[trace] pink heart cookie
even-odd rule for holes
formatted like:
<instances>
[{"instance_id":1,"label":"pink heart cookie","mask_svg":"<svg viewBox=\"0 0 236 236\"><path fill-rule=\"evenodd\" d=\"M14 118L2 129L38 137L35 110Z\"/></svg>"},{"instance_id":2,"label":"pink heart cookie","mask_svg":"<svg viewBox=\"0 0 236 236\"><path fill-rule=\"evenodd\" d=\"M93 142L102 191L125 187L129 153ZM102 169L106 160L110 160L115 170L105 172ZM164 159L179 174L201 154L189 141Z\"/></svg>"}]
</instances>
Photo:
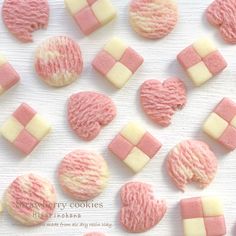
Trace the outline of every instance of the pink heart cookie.
<instances>
[{"instance_id":1,"label":"pink heart cookie","mask_svg":"<svg viewBox=\"0 0 236 236\"><path fill-rule=\"evenodd\" d=\"M236 1L234 0L215 0L208 8L206 12L206 15L209 22L214 25L218 27L219 27L221 35L226 42L235 44L236 42Z\"/></svg>"},{"instance_id":2,"label":"pink heart cookie","mask_svg":"<svg viewBox=\"0 0 236 236\"><path fill-rule=\"evenodd\" d=\"M75 132L78 136L84 140L89 141L95 138L99 134L102 127L109 124L116 116L116 108L112 100L108 97L102 94L94 92L81 92L71 96L69 100L68 107L68 120L71 127Z\"/></svg>"},{"instance_id":3,"label":"pink heart cookie","mask_svg":"<svg viewBox=\"0 0 236 236\"><path fill-rule=\"evenodd\" d=\"M142 84L140 93L141 101L142 106L146 114L156 123L164 127L171 125L171 119L177 109L182 109L186 102L186 89L184 83L180 79L176 78L169 78L162 83L158 80L148 80Z\"/></svg>"},{"instance_id":4,"label":"pink heart cookie","mask_svg":"<svg viewBox=\"0 0 236 236\"><path fill-rule=\"evenodd\" d=\"M167 208L165 201L155 199L153 193L152 187L148 184L139 182L130 182L123 186L120 193L121 199L123 206L120 212L120 222L123 227L129 232L134 233L139 233L144 232L149 230L160 222L166 212Z\"/></svg>"}]
</instances>

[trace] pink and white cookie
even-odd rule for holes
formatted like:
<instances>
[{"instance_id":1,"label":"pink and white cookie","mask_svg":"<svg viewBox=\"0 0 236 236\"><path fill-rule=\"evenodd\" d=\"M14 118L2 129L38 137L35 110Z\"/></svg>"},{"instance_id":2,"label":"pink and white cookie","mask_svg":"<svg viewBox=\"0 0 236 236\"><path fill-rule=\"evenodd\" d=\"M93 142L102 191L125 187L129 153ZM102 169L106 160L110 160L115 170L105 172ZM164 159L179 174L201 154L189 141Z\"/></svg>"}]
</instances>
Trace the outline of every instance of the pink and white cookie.
<instances>
[{"instance_id":1,"label":"pink and white cookie","mask_svg":"<svg viewBox=\"0 0 236 236\"><path fill-rule=\"evenodd\" d=\"M92 199L96 197L103 192L108 183L109 173L108 167L106 162L102 156L89 151L81 150L76 150L68 154L67 154L60 164L58 170L58 174L59 182L64 192L74 199L82 201L86 201Z\"/></svg>"},{"instance_id":2,"label":"pink and white cookie","mask_svg":"<svg viewBox=\"0 0 236 236\"><path fill-rule=\"evenodd\" d=\"M232 151L236 148L236 103L230 99L228 98L224 98L220 102L209 116L204 123L203 127L203 131L207 134L212 138L217 141L221 144L228 149Z\"/></svg>"},{"instance_id":3,"label":"pink and white cookie","mask_svg":"<svg viewBox=\"0 0 236 236\"><path fill-rule=\"evenodd\" d=\"M92 233L88 233L83 236L107 236L105 234L97 232L90 232Z\"/></svg>"},{"instance_id":4,"label":"pink and white cookie","mask_svg":"<svg viewBox=\"0 0 236 236\"><path fill-rule=\"evenodd\" d=\"M213 42L207 38L201 38L178 54L177 59L189 77L196 86L200 86L202 85L215 76L220 73L227 67L227 63Z\"/></svg>"},{"instance_id":5,"label":"pink and white cookie","mask_svg":"<svg viewBox=\"0 0 236 236\"><path fill-rule=\"evenodd\" d=\"M199 187L204 188L208 186L213 180L216 174L217 170L217 159L214 153L212 152L207 144L201 141L195 140L187 140L180 143L169 152L167 159L167 171L173 182L180 190L184 191L187 184L192 182L196 183Z\"/></svg>"},{"instance_id":6,"label":"pink and white cookie","mask_svg":"<svg viewBox=\"0 0 236 236\"><path fill-rule=\"evenodd\" d=\"M131 26L138 34L146 38L153 39L159 39L164 37L172 31L176 25L178 20L178 8L176 2L173 0L132 0L130 6L129 13Z\"/></svg>"},{"instance_id":7,"label":"pink and white cookie","mask_svg":"<svg viewBox=\"0 0 236 236\"><path fill-rule=\"evenodd\" d=\"M211 4L207 9L206 14L208 21L213 25L219 28L220 32L221 35L226 42L234 44L236 43L236 4L235 0L214 0Z\"/></svg>"},{"instance_id":8,"label":"pink and white cookie","mask_svg":"<svg viewBox=\"0 0 236 236\"><path fill-rule=\"evenodd\" d=\"M125 86L125 85L143 63L144 59L134 50L130 47L122 40L116 37L113 37L96 56L92 63L93 68L97 71L103 76L112 84L117 88L120 89Z\"/></svg>"},{"instance_id":9,"label":"pink and white cookie","mask_svg":"<svg viewBox=\"0 0 236 236\"><path fill-rule=\"evenodd\" d=\"M144 232L149 230L159 223L164 216L167 210L166 202L162 200L156 200L152 189L151 185L145 183L137 182L131 182L124 185L121 189L120 193L122 205L120 212L120 222L123 227L129 232L134 233L139 233Z\"/></svg>"},{"instance_id":10,"label":"pink and white cookie","mask_svg":"<svg viewBox=\"0 0 236 236\"><path fill-rule=\"evenodd\" d=\"M81 51L79 45L75 41L70 38L66 36L57 36L48 39L42 43L40 47L36 50L35 67L36 71L40 78L46 83L51 86L56 87L61 87L66 86L74 82L78 77L81 73L83 68L83 61Z\"/></svg>"},{"instance_id":11,"label":"pink and white cookie","mask_svg":"<svg viewBox=\"0 0 236 236\"><path fill-rule=\"evenodd\" d=\"M26 175L20 176L15 179L8 188L6 192L5 198L5 202L6 208L8 212L14 219L23 224L28 226L32 226L40 224L48 220L52 215L54 211L56 202L56 195L54 186L47 180L41 177L34 174L28 174Z\"/></svg>"},{"instance_id":12,"label":"pink and white cookie","mask_svg":"<svg viewBox=\"0 0 236 236\"><path fill-rule=\"evenodd\" d=\"M121 131L112 141L109 145L109 150L116 156L130 169L135 173L139 172L151 161L161 148L162 144L153 136L142 127L143 126L136 122L129 122Z\"/></svg>"},{"instance_id":13,"label":"pink and white cookie","mask_svg":"<svg viewBox=\"0 0 236 236\"><path fill-rule=\"evenodd\" d=\"M47 0L5 0L3 4L2 10L2 14L3 20L6 26L11 33L19 40L26 43L33 41L32 36L33 32L47 27L49 19L49 6Z\"/></svg>"},{"instance_id":14,"label":"pink and white cookie","mask_svg":"<svg viewBox=\"0 0 236 236\"><path fill-rule=\"evenodd\" d=\"M149 80L143 83L140 90L140 96L141 104L145 113L156 123L164 127L171 125L171 120L176 110L183 108L186 103L186 88L183 82L179 79L174 77L175 78L170 78L164 81L163 83L158 80Z\"/></svg>"},{"instance_id":15,"label":"pink and white cookie","mask_svg":"<svg viewBox=\"0 0 236 236\"><path fill-rule=\"evenodd\" d=\"M5 92L10 89L20 81L20 77L19 75L7 60L3 55L0 55L0 95L4 93Z\"/></svg>"},{"instance_id":16,"label":"pink and white cookie","mask_svg":"<svg viewBox=\"0 0 236 236\"><path fill-rule=\"evenodd\" d=\"M50 124L46 120L27 104L23 103L16 110L10 117L2 126L0 130L2 136L16 147L18 150L27 155L31 153L49 132L50 132L51 128Z\"/></svg>"},{"instance_id":17,"label":"pink and white cookie","mask_svg":"<svg viewBox=\"0 0 236 236\"><path fill-rule=\"evenodd\" d=\"M70 125L72 129L78 136L84 140L89 141L97 137L103 127L107 125L115 118L116 114L116 108L112 100L108 96L95 92L81 92L73 95L69 98L68 109L68 120Z\"/></svg>"},{"instance_id":18,"label":"pink and white cookie","mask_svg":"<svg viewBox=\"0 0 236 236\"><path fill-rule=\"evenodd\" d=\"M72 16L82 32L86 35L88 35L100 28L108 23L116 17L116 10L113 6L110 0L65 0L65 4L68 10Z\"/></svg>"},{"instance_id":19,"label":"pink and white cookie","mask_svg":"<svg viewBox=\"0 0 236 236\"><path fill-rule=\"evenodd\" d=\"M197 197L185 199L181 200L180 204L183 226L184 236L222 236L226 235L226 225L224 215L224 211L222 201L217 197L209 196L204 197Z\"/></svg>"}]
</instances>

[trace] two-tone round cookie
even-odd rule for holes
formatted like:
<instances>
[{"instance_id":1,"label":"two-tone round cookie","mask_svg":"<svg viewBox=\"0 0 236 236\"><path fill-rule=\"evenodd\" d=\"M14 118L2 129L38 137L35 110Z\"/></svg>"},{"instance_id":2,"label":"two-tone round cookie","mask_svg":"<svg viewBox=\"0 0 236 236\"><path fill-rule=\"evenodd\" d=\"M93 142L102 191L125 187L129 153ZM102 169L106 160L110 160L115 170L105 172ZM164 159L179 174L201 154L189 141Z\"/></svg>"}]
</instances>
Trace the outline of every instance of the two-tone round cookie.
<instances>
[{"instance_id":1,"label":"two-tone round cookie","mask_svg":"<svg viewBox=\"0 0 236 236\"><path fill-rule=\"evenodd\" d=\"M151 39L159 39L164 37L172 31L176 25L178 20L178 8L176 2L173 0L132 0L130 5L129 14L130 22L132 27L140 36Z\"/></svg>"},{"instance_id":2,"label":"two-tone round cookie","mask_svg":"<svg viewBox=\"0 0 236 236\"><path fill-rule=\"evenodd\" d=\"M83 61L81 52L80 47L77 42L70 38L66 36L57 36L48 39L42 43L39 47L36 52L35 65L35 69L40 78L46 83L51 86L56 87L61 87L66 86L74 82L78 78L82 71L83 67Z\"/></svg>"},{"instance_id":3,"label":"two-tone round cookie","mask_svg":"<svg viewBox=\"0 0 236 236\"><path fill-rule=\"evenodd\" d=\"M91 152L83 150L76 150L68 154L67 154L60 164L58 170L58 174L59 182L64 192L74 199L84 201L92 199L101 194L107 185L108 180L109 176L109 172L107 164L103 157L101 155Z\"/></svg>"},{"instance_id":4,"label":"two-tone round cookie","mask_svg":"<svg viewBox=\"0 0 236 236\"><path fill-rule=\"evenodd\" d=\"M33 42L32 35L33 32L43 28L47 27L49 19L49 6L47 0L5 0L3 4L2 10L2 14L3 20L6 26L11 33L19 40L23 42Z\"/></svg>"},{"instance_id":5,"label":"two-tone round cookie","mask_svg":"<svg viewBox=\"0 0 236 236\"><path fill-rule=\"evenodd\" d=\"M32 226L40 224L48 220L52 215L54 211L56 202L56 195L54 186L47 180L41 177L34 174L27 174L22 176L17 177L10 185L7 190L5 196L5 202L6 208L11 217L23 224L28 226Z\"/></svg>"}]
</instances>

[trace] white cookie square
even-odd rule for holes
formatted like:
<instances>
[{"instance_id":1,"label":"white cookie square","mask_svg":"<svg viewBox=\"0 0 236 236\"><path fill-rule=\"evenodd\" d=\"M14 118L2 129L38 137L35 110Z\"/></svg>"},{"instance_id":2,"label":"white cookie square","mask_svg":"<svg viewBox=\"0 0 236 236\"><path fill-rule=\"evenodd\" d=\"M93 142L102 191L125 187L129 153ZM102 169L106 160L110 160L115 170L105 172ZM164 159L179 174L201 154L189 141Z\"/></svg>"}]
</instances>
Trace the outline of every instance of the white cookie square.
<instances>
[{"instance_id":1,"label":"white cookie square","mask_svg":"<svg viewBox=\"0 0 236 236\"><path fill-rule=\"evenodd\" d=\"M205 57L211 53L217 50L217 49L215 45L210 39L206 38L202 38L198 40L193 44L193 46L194 48L201 57L203 58Z\"/></svg>"},{"instance_id":2,"label":"white cookie square","mask_svg":"<svg viewBox=\"0 0 236 236\"><path fill-rule=\"evenodd\" d=\"M204 219L202 218L194 218L192 219L185 219L183 220L184 236L207 236L207 233L205 228Z\"/></svg>"},{"instance_id":3,"label":"white cookie square","mask_svg":"<svg viewBox=\"0 0 236 236\"><path fill-rule=\"evenodd\" d=\"M81 10L87 6L88 6L87 0L65 0L65 4L67 8L70 12L73 15L77 13Z\"/></svg>"}]
</instances>

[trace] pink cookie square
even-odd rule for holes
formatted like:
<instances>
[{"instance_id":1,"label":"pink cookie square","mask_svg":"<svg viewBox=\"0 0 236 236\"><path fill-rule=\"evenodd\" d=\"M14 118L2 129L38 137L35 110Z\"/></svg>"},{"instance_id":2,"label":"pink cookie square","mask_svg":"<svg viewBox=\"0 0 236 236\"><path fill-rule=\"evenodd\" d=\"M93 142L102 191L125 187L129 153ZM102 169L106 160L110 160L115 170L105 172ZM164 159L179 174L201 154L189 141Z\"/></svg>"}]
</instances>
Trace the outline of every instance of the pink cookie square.
<instances>
[{"instance_id":1,"label":"pink cookie square","mask_svg":"<svg viewBox=\"0 0 236 236\"><path fill-rule=\"evenodd\" d=\"M117 135L110 144L109 146L109 150L120 159L123 160L125 159L133 148L133 145L129 142L122 136L121 135Z\"/></svg>"},{"instance_id":2,"label":"pink cookie square","mask_svg":"<svg viewBox=\"0 0 236 236\"><path fill-rule=\"evenodd\" d=\"M196 198L192 198L186 199L181 200L180 204L181 210L182 219L203 218L203 214L202 203L201 198L197 197Z\"/></svg>"},{"instance_id":3,"label":"pink cookie square","mask_svg":"<svg viewBox=\"0 0 236 236\"><path fill-rule=\"evenodd\" d=\"M22 104L21 104L13 114L14 117L24 126L26 126L35 115L36 113L36 111L34 110L28 105L24 103Z\"/></svg>"},{"instance_id":4,"label":"pink cookie square","mask_svg":"<svg viewBox=\"0 0 236 236\"><path fill-rule=\"evenodd\" d=\"M223 145L230 150L234 150L236 147L236 129L230 125L229 125L226 130L225 130L223 134L219 139L218 141Z\"/></svg>"},{"instance_id":5,"label":"pink cookie square","mask_svg":"<svg viewBox=\"0 0 236 236\"><path fill-rule=\"evenodd\" d=\"M105 76L115 64L116 62L116 61L110 54L103 50L95 57L95 58L92 63L92 66L100 73Z\"/></svg>"},{"instance_id":6,"label":"pink cookie square","mask_svg":"<svg viewBox=\"0 0 236 236\"><path fill-rule=\"evenodd\" d=\"M24 129L18 136L14 142L14 146L19 149L19 150L25 154L27 154L31 153L36 146L37 146L38 142L38 140L36 139Z\"/></svg>"},{"instance_id":7,"label":"pink cookie square","mask_svg":"<svg viewBox=\"0 0 236 236\"><path fill-rule=\"evenodd\" d=\"M190 46L188 47L178 54L177 58L180 64L186 69L187 69L197 64L202 61L201 58L193 47L194 46Z\"/></svg>"},{"instance_id":8,"label":"pink cookie square","mask_svg":"<svg viewBox=\"0 0 236 236\"><path fill-rule=\"evenodd\" d=\"M134 73L136 72L138 68L142 65L144 60L142 56L141 56L135 51L131 48L130 47L126 49L120 61L120 63L122 63L124 65Z\"/></svg>"},{"instance_id":9,"label":"pink cookie square","mask_svg":"<svg viewBox=\"0 0 236 236\"><path fill-rule=\"evenodd\" d=\"M75 19L82 32L86 35L90 34L91 33L100 27L100 24L90 7L87 7L83 9L76 14L74 16Z\"/></svg>"},{"instance_id":10,"label":"pink cookie square","mask_svg":"<svg viewBox=\"0 0 236 236\"><path fill-rule=\"evenodd\" d=\"M87 0L87 2L90 6L94 4L97 0Z\"/></svg>"},{"instance_id":11,"label":"pink cookie square","mask_svg":"<svg viewBox=\"0 0 236 236\"><path fill-rule=\"evenodd\" d=\"M157 139L150 134L151 133L146 132L146 133L140 141L137 146L140 150L144 152L145 154L151 158L153 158L155 155L160 149L162 145Z\"/></svg>"},{"instance_id":12,"label":"pink cookie square","mask_svg":"<svg viewBox=\"0 0 236 236\"><path fill-rule=\"evenodd\" d=\"M14 69L9 63L5 63L7 64L3 64L0 68L0 84L3 88L3 89L7 90L16 84L20 79L19 75L18 74Z\"/></svg>"},{"instance_id":13,"label":"pink cookie square","mask_svg":"<svg viewBox=\"0 0 236 236\"><path fill-rule=\"evenodd\" d=\"M223 216L218 216L220 217L208 217L204 218L205 228L206 228L207 236L221 236L226 235L226 229L225 220Z\"/></svg>"},{"instance_id":14,"label":"pink cookie square","mask_svg":"<svg viewBox=\"0 0 236 236\"><path fill-rule=\"evenodd\" d=\"M215 75L219 73L224 70L227 66L227 63L219 51L214 51L216 52L213 52L204 58L203 57L203 61L206 65L210 72L214 75Z\"/></svg>"},{"instance_id":15,"label":"pink cookie square","mask_svg":"<svg viewBox=\"0 0 236 236\"><path fill-rule=\"evenodd\" d=\"M230 123L236 114L236 103L231 100L227 98L224 98L217 106L214 111L214 112L220 116L225 120Z\"/></svg>"}]
</instances>

